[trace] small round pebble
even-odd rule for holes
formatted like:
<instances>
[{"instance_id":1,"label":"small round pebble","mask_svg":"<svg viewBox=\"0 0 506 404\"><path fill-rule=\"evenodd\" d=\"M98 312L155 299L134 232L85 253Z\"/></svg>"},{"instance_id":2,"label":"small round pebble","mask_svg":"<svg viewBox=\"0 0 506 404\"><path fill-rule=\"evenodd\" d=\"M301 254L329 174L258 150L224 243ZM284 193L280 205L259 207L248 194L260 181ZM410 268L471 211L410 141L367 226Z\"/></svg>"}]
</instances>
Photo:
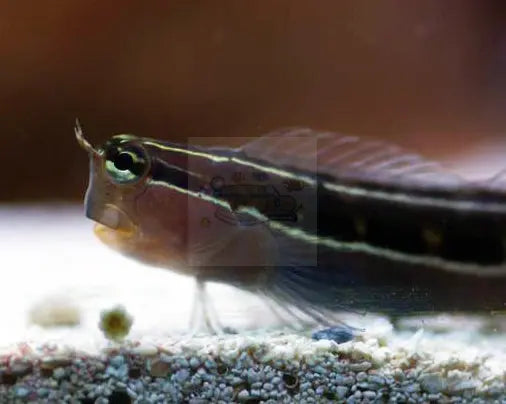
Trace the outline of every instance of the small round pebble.
<instances>
[{"instance_id":1,"label":"small round pebble","mask_svg":"<svg viewBox=\"0 0 506 404\"><path fill-rule=\"evenodd\" d=\"M28 396L30 392L30 390L24 386L16 386L14 390L16 396L22 398Z\"/></svg>"},{"instance_id":2,"label":"small round pebble","mask_svg":"<svg viewBox=\"0 0 506 404\"><path fill-rule=\"evenodd\" d=\"M349 328L343 327L334 327L326 329L317 331L312 334L312 338L315 340L329 340L334 341L339 344L344 343L350 341L354 338L354 335Z\"/></svg>"},{"instance_id":3,"label":"small round pebble","mask_svg":"<svg viewBox=\"0 0 506 404\"><path fill-rule=\"evenodd\" d=\"M244 401L249 399L250 397L250 395L248 391L244 389L240 391L237 397L238 400L240 401Z\"/></svg>"},{"instance_id":4,"label":"small round pebble","mask_svg":"<svg viewBox=\"0 0 506 404\"><path fill-rule=\"evenodd\" d=\"M53 373L53 377L56 379L61 379L65 377L66 373L64 368L59 367L59 368L54 369Z\"/></svg>"},{"instance_id":5,"label":"small round pebble","mask_svg":"<svg viewBox=\"0 0 506 404\"><path fill-rule=\"evenodd\" d=\"M189 365L193 368L195 369L196 368L200 366L200 362L197 358L193 357L192 357L189 362Z\"/></svg>"},{"instance_id":6,"label":"small round pebble","mask_svg":"<svg viewBox=\"0 0 506 404\"><path fill-rule=\"evenodd\" d=\"M123 306L119 305L111 309L102 311L100 317L99 327L107 338L114 341L121 341L127 336L133 323L133 319L127 312Z\"/></svg>"},{"instance_id":7,"label":"small round pebble","mask_svg":"<svg viewBox=\"0 0 506 404\"><path fill-rule=\"evenodd\" d=\"M164 361L159 359L156 359L151 362L150 369L150 374L154 377L159 377L163 378L167 376L169 374L170 370L170 364Z\"/></svg>"}]
</instances>

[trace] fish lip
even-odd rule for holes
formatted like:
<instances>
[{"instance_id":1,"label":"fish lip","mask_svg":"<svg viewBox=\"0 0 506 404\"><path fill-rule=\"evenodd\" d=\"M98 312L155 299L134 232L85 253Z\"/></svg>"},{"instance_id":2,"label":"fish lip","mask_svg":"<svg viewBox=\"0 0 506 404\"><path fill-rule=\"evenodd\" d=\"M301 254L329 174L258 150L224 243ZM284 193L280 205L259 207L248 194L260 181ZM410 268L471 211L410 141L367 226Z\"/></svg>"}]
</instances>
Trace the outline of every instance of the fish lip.
<instances>
[{"instance_id":1,"label":"fish lip","mask_svg":"<svg viewBox=\"0 0 506 404\"><path fill-rule=\"evenodd\" d=\"M86 216L96 222L98 227L102 226L114 231L124 233L125 235L129 234L133 234L137 227L126 213L115 205L111 204L106 204L101 210L99 215L87 209Z\"/></svg>"}]
</instances>

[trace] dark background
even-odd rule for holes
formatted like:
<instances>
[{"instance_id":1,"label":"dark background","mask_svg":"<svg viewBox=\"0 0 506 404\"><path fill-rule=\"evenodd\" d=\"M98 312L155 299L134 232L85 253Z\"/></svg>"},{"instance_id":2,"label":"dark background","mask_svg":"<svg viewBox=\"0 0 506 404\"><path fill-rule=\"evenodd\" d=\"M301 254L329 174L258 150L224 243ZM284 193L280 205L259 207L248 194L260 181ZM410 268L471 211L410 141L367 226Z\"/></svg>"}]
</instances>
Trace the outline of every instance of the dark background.
<instances>
[{"instance_id":1,"label":"dark background","mask_svg":"<svg viewBox=\"0 0 506 404\"><path fill-rule=\"evenodd\" d=\"M278 0L136 1L124 0L20 1L0 0L0 172L0 201L81 198L87 182L87 155L76 145L72 129L75 117L79 117L90 140L96 145L117 131L174 140L195 136L254 136L280 126L299 125L388 138L434 156L463 152L482 140L505 137L506 118L506 2L466 0L454 1L342 1Z\"/></svg>"}]
</instances>

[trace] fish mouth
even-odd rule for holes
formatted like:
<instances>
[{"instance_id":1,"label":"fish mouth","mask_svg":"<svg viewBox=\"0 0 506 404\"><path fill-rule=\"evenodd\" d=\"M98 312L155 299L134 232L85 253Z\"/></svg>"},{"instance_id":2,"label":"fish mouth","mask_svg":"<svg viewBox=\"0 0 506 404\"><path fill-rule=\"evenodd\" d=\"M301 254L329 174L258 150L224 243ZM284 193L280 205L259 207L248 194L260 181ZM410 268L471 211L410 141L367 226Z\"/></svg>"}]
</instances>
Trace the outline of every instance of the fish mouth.
<instances>
[{"instance_id":1,"label":"fish mouth","mask_svg":"<svg viewBox=\"0 0 506 404\"><path fill-rule=\"evenodd\" d=\"M112 232L125 237L132 236L135 232L137 227L125 212L114 205L110 204L106 204L99 215L91 214L91 212L87 212L87 216L96 222L95 229L96 233Z\"/></svg>"}]
</instances>

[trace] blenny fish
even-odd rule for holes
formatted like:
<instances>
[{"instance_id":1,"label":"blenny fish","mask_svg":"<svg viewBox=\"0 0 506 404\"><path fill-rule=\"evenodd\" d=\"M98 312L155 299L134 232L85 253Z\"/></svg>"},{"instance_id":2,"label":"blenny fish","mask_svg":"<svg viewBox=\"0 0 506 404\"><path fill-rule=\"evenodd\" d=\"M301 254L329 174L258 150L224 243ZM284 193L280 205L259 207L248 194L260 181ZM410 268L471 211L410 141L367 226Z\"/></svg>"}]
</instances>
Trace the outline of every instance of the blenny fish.
<instances>
[{"instance_id":1,"label":"blenny fish","mask_svg":"<svg viewBox=\"0 0 506 404\"><path fill-rule=\"evenodd\" d=\"M506 196L501 174L486 182L471 182L446 171L438 164L384 142L302 128L282 129L252 140L237 148L199 146L193 142L181 144L124 134L114 136L97 149L85 140L81 128L76 126L77 140L90 155L90 180L85 199L86 216L97 222L95 232L102 241L117 250L144 262L196 277L200 293L207 281L224 282L263 296L280 317L310 318L324 324L335 324L334 313L344 310L369 311L398 315L438 311L479 311L504 310L506 303Z\"/></svg>"}]
</instances>

